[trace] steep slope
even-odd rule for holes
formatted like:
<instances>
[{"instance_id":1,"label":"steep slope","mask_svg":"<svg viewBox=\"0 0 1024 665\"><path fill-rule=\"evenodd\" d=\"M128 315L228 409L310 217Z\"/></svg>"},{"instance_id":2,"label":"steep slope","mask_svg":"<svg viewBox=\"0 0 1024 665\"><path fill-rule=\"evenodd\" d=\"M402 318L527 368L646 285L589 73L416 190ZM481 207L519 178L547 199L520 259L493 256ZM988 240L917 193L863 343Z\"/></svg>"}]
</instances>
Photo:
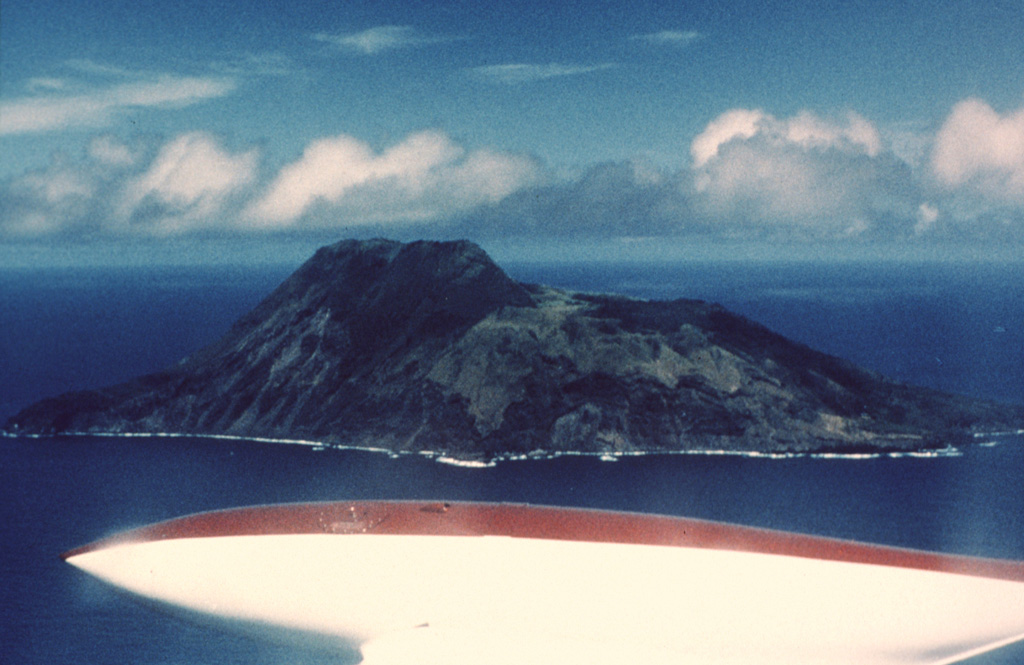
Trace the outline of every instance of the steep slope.
<instances>
[{"instance_id":1,"label":"steep slope","mask_svg":"<svg viewBox=\"0 0 1024 665\"><path fill-rule=\"evenodd\" d=\"M1024 407L1001 406L896 384L842 360L813 351L715 305L689 300L658 302L576 294L515 283L477 247L469 242L404 244L379 240L365 242L347 241L323 248L220 340L165 371L103 390L73 393L40 402L10 419L6 430L16 433L107 432L171 432L299 439L403 451L428 450L469 458L547 451L667 451L704 449L776 452L900 450L940 447L965 441L972 429L1024 424Z\"/></svg>"}]
</instances>

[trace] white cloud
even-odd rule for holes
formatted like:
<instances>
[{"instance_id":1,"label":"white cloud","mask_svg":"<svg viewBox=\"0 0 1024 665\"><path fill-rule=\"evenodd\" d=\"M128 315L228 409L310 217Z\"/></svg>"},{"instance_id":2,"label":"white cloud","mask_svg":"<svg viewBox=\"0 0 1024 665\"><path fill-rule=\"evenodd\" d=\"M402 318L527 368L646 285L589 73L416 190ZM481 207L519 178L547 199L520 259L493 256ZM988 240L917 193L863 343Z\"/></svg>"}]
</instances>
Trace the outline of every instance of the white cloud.
<instances>
[{"instance_id":1,"label":"white cloud","mask_svg":"<svg viewBox=\"0 0 1024 665\"><path fill-rule=\"evenodd\" d=\"M657 32L632 36L634 40L641 41L651 45L660 46L682 47L687 46L703 38L702 34L696 31L665 30Z\"/></svg>"},{"instance_id":2,"label":"white cloud","mask_svg":"<svg viewBox=\"0 0 1024 665\"><path fill-rule=\"evenodd\" d=\"M517 156L488 149L480 149L470 153L461 161L438 175L435 186L451 195L461 208L471 207L484 203L496 203L527 185L535 184L539 178L539 167L533 160L522 156Z\"/></svg>"},{"instance_id":3,"label":"white cloud","mask_svg":"<svg viewBox=\"0 0 1024 665\"><path fill-rule=\"evenodd\" d=\"M368 29L361 32L338 35L318 33L311 36L314 40L330 44L343 50L366 55L373 55L388 51L451 41L451 37L425 35L420 33L412 26L400 25L386 25Z\"/></svg>"},{"instance_id":4,"label":"white cloud","mask_svg":"<svg viewBox=\"0 0 1024 665\"><path fill-rule=\"evenodd\" d=\"M103 178L82 165L74 163L65 155L57 153L46 168L27 172L21 176L0 184L0 235L10 237L34 237L83 229L91 224L96 201L103 186Z\"/></svg>"},{"instance_id":5,"label":"white cloud","mask_svg":"<svg viewBox=\"0 0 1024 665\"><path fill-rule=\"evenodd\" d=\"M256 149L235 156L223 149L215 138L203 132L194 132L179 136L162 147L146 171L131 179L124 185L117 208L120 218L131 224L143 223L157 233L175 233L194 228L207 227L223 223L215 218L222 212L229 198L254 181L259 158Z\"/></svg>"},{"instance_id":6,"label":"white cloud","mask_svg":"<svg viewBox=\"0 0 1024 665\"><path fill-rule=\"evenodd\" d=\"M881 141L878 131L864 118L854 113L848 113L845 125L822 119L807 111L803 111L793 118L782 123L786 140L808 148L821 148L838 147L846 149L862 150L867 156L875 157L881 149Z\"/></svg>"},{"instance_id":7,"label":"white cloud","mask_svg":"<svg viewBox=\"0 0 1024 665\"><path fill-rule=\"evenodd\" d=\"M967 99L956 105L937 134L931 156L932 173L940 185L951 191L962 191L980 196L996 204L1024 205L1024 108L1001 115L983 101L976 99Z\"/></svg>"},{"instance_id":8,"label":"white cloud","mask_svg":"<svg viewBox=\"0 0 1024 665\"><path fill-rule=\"evenodd\" d=\"M732 143L723 154L709 163L695 181L697 191L704 197L708 211L728 217L745 218L753 222L808 225L819 223L819 219L833 217L846 206L848 183L842 179L831 179L815 158L791 146L767 146L762 142L750 143Z\"/></svg>"},{"instance_id":9,"label":"white cloud","mask_svg":"<svg viewBox=\"0 0 1024 665\"><path fill-rule=\"evenodd\" d=\"M832 236L861 235L881 224L891 224L893 218L908 218L916 206L916 189L906 165L883 151L878 131L866 119L851 113L842 121L825 119L806 111L784 120L758 110L735 109L717 116L692 143L694 204L698 209L719 223L751 227L800 229L807 234Z\"/></svg>"},{"instance_id":10,"label":"white cloud","mask_svg":"<svg viewBox=\"0 0 1024 665\"><path fill-rule=\"evenodd\" d=\"M702 167L713 157L717 155L720 146L738 138L743 139L749 138L758 133L760 123L766 116L761 110L734 109L720 115L709 123L706 128L691 142L691 153L695 167Z\"/></svg>"},{"instance_id":11,"label":"white cloud","mask_svg":"<svg viewBox=\"0 0 1024 665\"><path fill-rule=\"evenodd\" d=\"M167 74L152 81L129 84L118 86L111 90L108 97L116 107L152 107L177 108L190 105L207 99L224 96L234 90L235 84L232 80L203 77L181 77Z\"/></svg>"},{"instance_id":12,"label":"white cloud","mask_svg":"<svg viewBox=\"0 0 1024 665\"><path fill-rule=\"evenodd\" d=\"M253 217L270 225L294 222L316 201L337 202L354 186L390 177L403 177L413 184L427 171L438 164L449 160L459 151L445 137L434 134L416 135L381 155L375 155L369 145L347 135L317 140L308 146L299 160L284 167L270 186L269 191L250 209Z\"/></svg>"},{"instance_id":13,"label":"white cloud","mask_svg":"<svg viewBox=\"0 0 1024 665\"><path fill-rule=\"evenodd\" d=\"M469 72L485 80L505 84L519 84L559 77L580 75L613 68L614 64L608 63L596 65L571 65L556 63L543 64L539 65L535 64L510 63L500 65L484 66L473 68Z\"/></svg>"},{"instance_id":14,"label":"white cloud","mask_svg":"<svg viewBox=\"0 0 1024 665\"><path fill-rule=\"evenodd\" d=\"M197 230L214 230L228 227L237 211L239 200L246 195L255 179L259 156L256 150L235 154L224 149L213 136L196 132L181 135L165 143L154 154L140 145L130 145L111 135L99 135L90 141L81 159L75 160L57 153L46 168L32 171L0 183L0 235L15 237L61 234L73 236L106 235L171 235Z\"/></svg>"},{"instance_id":15,"label":"white cloud","mask_svg":"<svg viewBox=\"0 0 1024 665\"><path fill-rule=\"evenodd\" d=\"M927 164L934 139L935 130L922 121L898 121L889 123L879 129L886 149L916 170L927 171Z\"/></svg>"},{"instance_id":16,"label":"white cloud","mask_svg":"<svg viewBox=\"0 0 1024 665\"><path fill-rule=\"evenodd\" d=\"M49 173L34 173L24 178L21 184L25 189L46 203L52 205L59 206L69 201L77 199L86 199L94 195L96 188L94 181L85 174L69 169L59 169Z\"/></svg>"},{"instance_id":17,"label":"white cloud","mask_svg":"<svg viewBox=\"0 0 1024 665\"><path fill-rule=\"evenodd\" d=\"M102 127L118 115L137 108L179 108L226 95L234 90L235 84L231 79L164 75L152 79L133 81L98 87L74 94L60 95L38 95L0 102L0 135L7 135L51 131L77 127Z\"/></svg>"},{"instance_id":18,"label":"white cloud","mask_svg":"<svg viewBox=\"0 0 1024 665\"><path fill-rule=\"evenodd\" d=\"M351 226L375 223L430 221L489 202L495 202L538 178L538 166L528 158L484 150L468 153L441 132L427 131L411 135L400 143L378 154L366 143L346 135L316 141L308 146L300 159L282 168L263 196L249 206L246 216L253 224L267 228L291 227L315 210L324 213L332 225Z\"/></svg>"},{"instance_id":19,"label":"white cloud","mask_svg":"<svg viewBox=\"0 0 1024 665\"><path fill-rule=\"evenodd\" d=\"M135 151L125 143L113 135L105 134L93 138L87 147L88 156L98 164L111 167L130 167L135 163L136 159Z\"/></svg>"},{"instance_id":20,"label":"white cloud","mask_svg":"<svg viewBox=\"0 0 1024 665\"><path fill-rule=\"evenodd\" d=\"M793 144L806 148L838 148L859 150L872 157L876 156L881 149L881 140L878 132L870 122L855 113L848 113L845 124L820 118L806 110L787 120L780 120L760 110L733 109L718 116L692 141L691 150L694 166L701 167L718 154L719 148L735 139L748 139L756 135L762 135L777 144Z\"/></svg>"},{"instance_id":21,"label":"white cloud","mask_svg":"<svg viewBox=\"0 0 1024 665\"><path fill-rule=\"evenodd\" d=\"M915 234L923 234L928 232L934 227L940 216L939 210L928 202L920 204L917 213L917 222L914 227Z\"/></svg>"}]
</instances>

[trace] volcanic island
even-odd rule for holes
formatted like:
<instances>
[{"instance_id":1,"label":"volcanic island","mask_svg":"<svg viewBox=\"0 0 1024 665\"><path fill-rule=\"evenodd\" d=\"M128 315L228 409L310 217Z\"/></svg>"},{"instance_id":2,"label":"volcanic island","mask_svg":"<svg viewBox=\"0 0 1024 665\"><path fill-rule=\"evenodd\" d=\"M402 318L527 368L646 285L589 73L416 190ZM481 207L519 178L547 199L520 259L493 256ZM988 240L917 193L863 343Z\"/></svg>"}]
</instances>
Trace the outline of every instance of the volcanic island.
<instances>
[{"instance_id":1,"label":"volcanic island","mask_svg":"<svg viewBox=\"0 0 1024 665\"><path fill-rule=\"evenodd\" d=\"M718 305L696 300L655 301L568 291L514 281L480 248L469 241L403 243L387 240L344 241L322 248L220 339L162 371L110 387L74 392L43 400L14 415L5 425L7 435L55 436L65 434L179 434L314 442L320 445L430 454L469 462L537 455L708 452L755 454L861 454L918 452L968 444L978 433L1020 428L1024 422L1024 406L1001 404L905 385L788 339Z\"/></svg>"}]
</instances>

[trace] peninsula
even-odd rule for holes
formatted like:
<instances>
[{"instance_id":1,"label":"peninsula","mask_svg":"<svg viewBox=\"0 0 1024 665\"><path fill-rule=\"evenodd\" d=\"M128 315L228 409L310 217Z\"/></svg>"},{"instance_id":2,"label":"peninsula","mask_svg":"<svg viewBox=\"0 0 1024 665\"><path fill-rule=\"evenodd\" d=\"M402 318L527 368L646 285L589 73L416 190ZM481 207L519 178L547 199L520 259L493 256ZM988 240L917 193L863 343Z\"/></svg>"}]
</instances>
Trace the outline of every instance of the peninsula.
<instances>
[{"instance_id":1,"label":"peninsula","mask_svg":"<svg viewBox=\"0 0 1024 665\"><path fill-rule=\"evenodd\" d=\"M648 301L618 296L575 293L514 281L472 242L401 242L374 240L341 242L321 249L218 341L165 370L113 387L64 394L32 405L10 419L4 429L11 435L53 435L75 433L172 433L285 439L404 452L428 451L464 460L485 460L535 453L580 452L602 454L641 452L715 451L781 453L917 451L967 443L974 433L1024 425L1024 406L1002 405L901 384L789 340L717 305L695 300Z\"/></svg>"}]
</instances>

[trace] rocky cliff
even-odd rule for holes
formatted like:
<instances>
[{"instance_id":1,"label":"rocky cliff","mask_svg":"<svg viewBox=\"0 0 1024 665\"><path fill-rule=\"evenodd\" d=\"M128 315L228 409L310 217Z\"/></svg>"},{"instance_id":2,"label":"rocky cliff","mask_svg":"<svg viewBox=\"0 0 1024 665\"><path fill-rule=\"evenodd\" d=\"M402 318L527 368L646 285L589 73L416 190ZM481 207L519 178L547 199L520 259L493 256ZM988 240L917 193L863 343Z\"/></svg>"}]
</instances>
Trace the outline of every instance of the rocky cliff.
<instances>
[{"instance_id":1,"label":"rocky cliff","mask_svg":"<svg viewBox=\"0 0 1024 665\"><path fill-rule=\"evenodd\" d=\"M572 293L514 282L478 247L468 242L403 244L379 240L365 242L347 241L323 248L220 340L162 372L109 388L66 394L29 407L6 423L7 432L45 434L76 432L167 432L315 440L323 443L411 451L428 450L464 458L487 458L540 451L602 452L712 450L780 452L912 450L964 443L972 431L1024 424L1024 407L998 405L902 385L788 340L717 305L691 300L660 302Z\"/></svg>"}]
</instances>

